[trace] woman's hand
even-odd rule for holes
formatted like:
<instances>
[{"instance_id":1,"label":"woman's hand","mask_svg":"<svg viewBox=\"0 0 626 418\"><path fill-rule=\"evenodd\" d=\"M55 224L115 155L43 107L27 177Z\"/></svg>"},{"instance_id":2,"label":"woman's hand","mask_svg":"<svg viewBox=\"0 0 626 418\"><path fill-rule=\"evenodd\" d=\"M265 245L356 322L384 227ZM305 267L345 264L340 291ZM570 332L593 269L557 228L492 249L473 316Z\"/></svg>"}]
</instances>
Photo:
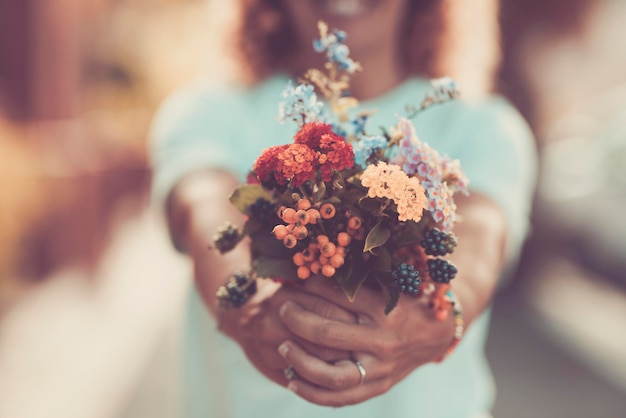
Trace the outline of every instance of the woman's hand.
<instances>
[{"instance_id":1,"label":"woman's hand","mask_svg":"<svg viewBox=\"0 0 626 418\"><path fill-rule=\"evenodd\" d=\"M284 386L289 382L285 376L284 371L290 364L278 353L278 347L284 340L296 341L298 345L322 362L334 362L349 359L350 353L344 350L325 347L302 339L293 333L285 326L280 317L279 312L280 307L289 301L322 318L327 318L342 324L355 322L355 316L351 313L335 304L318 296L303 291L300 286L282 285L266 280L258 280L258 291L242 308L223 311L218 314L218 321L220 330L231 337L241 346L251 363L264 375L275 382Z\"/></svg>"},{"instance_id":2,"label":"woman's hand","mask_svg":"<svg viewBox=\"0 0 626 418\"><path fill-rule=\"evenodd\" d=\"M352 324L323 317L296 302L286 302L280 312L282 319L289 330L304 340L353 353L353 359L342 360L331 364L319 359L296 341L287 339L281 346L279 351L300 377L289 385L298 395L316 404L331 406L343 406L361 402L384 393L416 368L441 356L449 346L453 338L454 326L452 317L442 322L437 321L431 311L419 300L407 297L401 298L396 308L388 315L384 314L385 302L379 291L366 288L361 288L354 303L348 301L343 293L326 280L316 278L307 281L306 290L350 310L358 316L358 324ZM364 380L361 384L361 374L353 360L359 360L366 372Z\"/></svg>"},{"instance_id":3,"label":"woman's hand","mask_svg":"<svg viewBox=\"0 0 626 418\"><path fill-rule=\"evenodd\" d=\"M296 303L285 303L279 312L287 328L301 339L319 345L352 352L352 359L360 362L367 373L361 383L361 373L354 361L344 360L331 364L317 359L296 341L287 339L278 350L301 377L292 383L288 386L302 397L316 404L338 406L358 403L384 393L416 368L441 357L452 342L455 328L452 314L443 322L437 321L431 311L418 299L402 296L396 308L386 317L384 313L384 301L380 292L364 287L360 289L354 302L349 302L343 293L327 280L314 278L306 281L305 290L353 312L357 317L357 324L344 323L323 317ZM460 244L450 259L459 267L459 276L453 283L453 289L461 303L466 328L486 308L496 286L502 262L505 237L505 222L501 211L492 201L478 194L457 199L458 211L464 220L454 228Z\"/></svg>"},{"instance_id":4,"label":"woman's hand","mask_svg":"<svg viewBox=\"0 0 626 418\"><path fill-rule=\"evenodd\" d=\"M223 255L211 249L212 237L225 220L242 223L242 215L228 202L227 197L237 185L237 181L228 173L212 170L194 173L183 180L175 189L168 200L168 219L173 238L179 248L184 249L193 260L195 283L209 312L217 318L221 331L233 338L242 348L249 359L260 372L279 384L286 385L284 370L288 365L277 352L277 347L286 339L296 341L309 352L326 361L334 361L349 358L348 352L331 348L326 348L300 339L286 328L279 317L279 309L286 301L291 300L319 315L340 321L355 322L355 315L317 296L305 292L297 286L279 285L268 280L258 280L258 293L240 309L225 311L219 309L215 292L234 272L249 270L250 254L247 242L243 242L232 251Z\"/></svg>"}]
</instances>

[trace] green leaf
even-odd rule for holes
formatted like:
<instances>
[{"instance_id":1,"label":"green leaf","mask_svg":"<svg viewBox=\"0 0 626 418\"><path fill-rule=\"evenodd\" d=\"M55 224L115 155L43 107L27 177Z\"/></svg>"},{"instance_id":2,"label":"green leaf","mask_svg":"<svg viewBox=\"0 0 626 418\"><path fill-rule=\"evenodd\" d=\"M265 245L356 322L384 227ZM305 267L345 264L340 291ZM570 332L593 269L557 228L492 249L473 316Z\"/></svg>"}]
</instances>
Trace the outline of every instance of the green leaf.
<instances>
[{"instance_id":1,"label":"green leaf","mask_svg":"<svg viewBox=\"0 0 626 418\"><path fill-rule=\"evenodd\" d=\"M375 256L371 258L369 262L370 270L378 271L383 272L390 272L392 269L392 258L388 250L384 248L378 248Z\"/></svg>"},{"instance_id":2,"label":"green leaf","mask_svg":"<svg viewBox=\"0 0 626 418\"><path fill-rule=\"evenodd\" d=\"M323 200L326 192L326 185L323 181L321 182L315 186L312 198L315 204L316 203L320 201Z\"/></svg>"},{"instance_id":3,"label":"green leaf","mask_svg":"<svg viewBox=\"0 0 626 418\"><path fill-rule=\"evenodd\" d=\"M249 207L259 199L264 199L272 202L272 195L260 185L256 184L247 184L237 187L229 197L231 204L244 214L248 214Z\"/></svg>"},{"instance_id":4,"label":"green leaf","mask_svg":"<svg viewBox=\"0 0 626 418\"><path fill-rule=\"evenodd\" d=\"M263 256L259 256L252 261L252 268L258 277L265 278L278 278L284 280L297 280L297 269L290 258L279 258Z\"/></svg>"},{"instance_id":5,"label":"green leaf","mask_svg":"<svg viewBox=\"0 0 626 418\"><path fill-rule=\"evenodd\" d=\"M424 235L428 222L424 222L424 218L418 223L411 221L407 221L402 227L398 234L394 235L394 239L397 244L401 246L413 244L421 242L423 239Z\"/></svg>"},{"instance_id":6,"label":"green leaf","mask_svg":"<svg viewBox=\"0 0 626 418\"><path fill-rule=\"evenodd\" d=\"M356 260L351 260L347 263L348 267L338 270L334 276L337 283L351 302L354 301L356 294L361 286L366 280L368 276L368 271L363 268L364 263L355 262Z\"/></svg>"},{"instance_id":7,"label":"green leaf","mask_svg":"<svg viewBox=\"0 0 626 418\"><path fill-rule=\"evenodd\" d=\"M271 231L264 229L262 229L250 235L252 239L251 242L251 248L252 256L256 258L258 256L265 256L281 258L290 258L294 251L285 247L282 241L275 238L271 233Z\"/></svg>"},{"instance_id":8,"label":"green leaf","mask_svg":"<svg viewBox=\"0 0 626 418\"><path fill-rule=\"evenodd\" d=\"M368 234L366 238L364 247L363 252L371 251L371 249L379 247L385 244L391 235L390 230L382 226L382 220L376 224Z\"/></svg>"},{"instance_id":9,"label":"green leaf","mask_svg":"<svg viewBox=\"0 0 626 418\"><path fill-rule=\"evenodd\" d=\"M258 232L265 226L263 222L256 218L252 217L245 222L245 223L242 230L242 236L250 235L254 234Z\"/></svg>"},{"instance_id":10,"label":"green leaf","mask_svg":"<svg viewBox=\"0 0 626 418\"><path fill-rule=\"evenodd\" d=\"M380 212L386 204L382 199L376 198L363 197L359 200L358 204L362 209L367 210L373 212Z\"/></svg>"},{"instance_id":11,"label":"green leaf","mask_svg":"<svg viewBox=\"0 0 626 418\"><path fill-rule=\"evenodd\" d=\"M382 279L378 276L374 276L380 285L385 299L385 309L384 313L387 315L395 308L399 300L400 294L399 290L390 283Z\"/></svg>"}]
</instances>

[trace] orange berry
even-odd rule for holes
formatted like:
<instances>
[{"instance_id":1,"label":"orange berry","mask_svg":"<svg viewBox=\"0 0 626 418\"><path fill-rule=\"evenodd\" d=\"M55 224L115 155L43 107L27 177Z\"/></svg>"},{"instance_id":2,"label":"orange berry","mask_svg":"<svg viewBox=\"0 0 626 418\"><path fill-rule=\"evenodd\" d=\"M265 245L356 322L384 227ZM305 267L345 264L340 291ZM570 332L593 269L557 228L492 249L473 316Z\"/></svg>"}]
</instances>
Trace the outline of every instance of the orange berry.
<instances>
[{"instance_id":1,"label":"orange berry","mask_svg":"<svg viewBox=\"0 0 626 418\"><path fill-rule=\"evenodd\" d=\"M448 315L448 310L444 309L438 309L440 310L436 310L435 314L438 321L443 321L447 319Z\"/></svg>"},{"instance_id":2,"label":"orange berry","mask_svg":"<svg viewBox=\"0 0 626 418\"><path fill-rule=\"evenodd\" d=\"M336 268L340 268L344 263L345 260L343 255L338 254L334 254L330 259L330 265Z\"/></svg>"},{"instance_id":3,"label":"orange berry","mask_svg":"<svg viewBox=\"0 0 626 418\"><path fill-rule=\"evenodd\" d=\"M450 288L451 287L450 284L442 283L443 284L438 284L435 286L435 290L434 295L436 295L440 297L443 297Z\"/></svg>"},{"instance_id":4,"label":"orange berry","mask_svg":"<svg viewBox=\"0 0 626 418\"><path fill-rule=\"evenodd\" d=\"M336 252L336 245L330 242L328 242L320 246L320 251L323 256L328 257L332 257Z\"/></svg>"},{"instance_id":5,"label":"orange berry","mask_svg":"<svg viewBox=\"0 0 626 418\"><path fill-rule=\"evenodd\" d=\"M301 198L297 203L297 209L300 210L307 210L307 209L311 208L312 205L309 199L305 198Z\"/></svg>"},{"instance_id":6,"label":"orange berry","mask_svg":"<svg viewBox=\"0 0 626 418\"><path fill-rule=\"evenodd\" d=\"M331 277L335 274L336 268L329 264L322 266L322 275L326 277Z\"/></svg>"},{"instance_id":7,"label":"orange berry","mask_svg":"<svg viewBox=\"0 0 626 418\"><path fill-rule=\"evenodd\" d=\"M344 247L338 246L336 249L336 253L334 254L339 254L343 256L345 256L346 252L346 247Z\"/></svg>"},{"instance_id":8,"label":"orange berry","mask_svg":"<svg viewBox=\"0 0 626 418\"><path fill-rule=\"evenodd\" d=\"M314 274L319 274L322 268L322 266L320 262L316 260L311 263L309 267L310 267L311 272Z\"/></svg>"},{"instance_id":9,"label":"orange berry","mask_svg":"<svg viewBox=\"0 0 626 418\"><path fill-rule=\"evenodd\" d=\"M285 225L276 225L273 229L272 233L275 237L276 238L281 240L285 238L285 237L288 233L287 228Z\"/></svg>"},{"instance_id":10,"label":"orange berry","mask_svg":"<svg viewBox=\"0 0 626 418\"><path fill-rule=\"evenodd\" d=\"M348 246L350 244L351 240L351 238L349 234L345 232L341 232L338 234L337 241L339 245L339 246L344 247Z\"/></svg>"},{"instance_id":11,"label":"orange berry","mask_svg":"<svg viewBox=\"0 0 626 418\"><path fill-rule=\"evenodd\" d=\"M282 220L288 223L295 223L296 219L295 217L296 213L296 210L292 208L287 208L282 211Z\"/></svg>"},{"instance_id":12,"label":"orange berry","mask_svg":"<svg viewBox=\"0 0 626 418\"><path fill-rule=\"evenodd\" d=\"M324 244L329 242L329 240L328 236L324 235L318 235L317 238L317 242L320 246Z\"/></svg>"},{"instance_id":13,"label":"orange berry","mask_svg":"<svg viewBox=\"0 0 626 418\"><path fill-rule=\"evenodd\" d=\"M320 255L318 259L318 260L321 265L325 265L329 264L329 260L330 261L328 257L321 255Z\"/></svg>"},{"instance_id":14,"label":"orange berry","mask_svg":"<svg viewBox=\"0 0 626 418\"><path fill-rule=\"evenodd\" d=\"M287 207L283 205L277 209L277 216L282 219L283 212Z\"/></svg>"},{"instance_id":15,"label":"orange berry","mask_svg":"<svg viewBox=\"0 0 626 418\"><path fill-rule=\"evenodd\" d=\"M309 215L309 223L313 224L317 224L318 220L321 218L321 214L320 213L317 209L312 208L307 210L307 214Z\"/></svg>"},{"instance_id":16,"label":"orange berry","mask_svg":"<svg viewBox=\"0 0 626 418\"><path fill-rule=\"evenodd\" d=\"M309 278L311 274L311 270L307 267L303 266L300 266L297 270L297 275L299 279L305 280Z\"/></svg>"},{"instance_id":17,"label":"orange berry","mask_svg":"<svg viewBox=\"0 0 626 418\"><path fill-rule=\"evenodd\" d=\"M302 225L307 225L310 221L310 217L306 210L298 210L295 215L296 222Z\"/></svg>"},{"instance_id":18,"label":"orange berry","mask_svg":"<svg viewBox=\"0 0 626 418\"><path fill-rule=\"evenodd\" d=\"M321 217L324 219L330 219L334 217L336 213L336 210L334 205L330 203L326 203L321 206L320 211Z\"/></svg>"},{"instance_id":19,"label":"orange berry","mask_svg":"<svg viewBox=\"0 0 626 418\"><path fill-rule=\"evenodd\" d=\"M304 252L299 252L295 254L294 254L292 258L295 265L298 266L303 266L305 263L305 257L303 253Z\"/></svg>"},{"instance_id":20,"label":"orange berry","mask_svg":"<svg viewBox=\"0 0 626 418\"><path fill-rule=\"evenodd\" d=\"M294 230L296 225L292 223L293 224L286 225L286 229L288 233L293 233Z\"/></svg>"},{"instance_id":21,"label":"orange berry","mask_svg":"<svg viewBox=\"0 0 626 418\"><path fill-rule=\"evenodd\" d=\"M352 216L348 221L348 228L354 230L358 230L362 225L362 220L361 218L357 216Z\"/></svg>"},{"instance_id":22,"label":"orange berry","mask_svg":"<svg viewBox=\"0 0 626 418\"><path fill-rule=\"evenodd\" d=\"M284 237L283 242L286 248L293 248L296 246L297 242L297 238L292 234L288 234Z\"/></svg>"},{"instance_id":23,"label":"orange berry","mask_svg":"<svg viewBox=\"0 0 626 418\"><path fill-rule=\"evenodd\" d=\"M293 233L298 240L301 240L306 238L308 234L308 231L305 225L296 225L294 228Z\"/></svg>"},{"instance_id":24,"label":"orange berry","mask_svg":"<svg viewBox=\"0 0 626 418\"><path fill-rule=\"evenodd\" d=\"M315 252L310 249L311 248L307 248L302 251L303 260L306 262L310 262L314 261L316 257Z\"/></svg>"}]
</instances>

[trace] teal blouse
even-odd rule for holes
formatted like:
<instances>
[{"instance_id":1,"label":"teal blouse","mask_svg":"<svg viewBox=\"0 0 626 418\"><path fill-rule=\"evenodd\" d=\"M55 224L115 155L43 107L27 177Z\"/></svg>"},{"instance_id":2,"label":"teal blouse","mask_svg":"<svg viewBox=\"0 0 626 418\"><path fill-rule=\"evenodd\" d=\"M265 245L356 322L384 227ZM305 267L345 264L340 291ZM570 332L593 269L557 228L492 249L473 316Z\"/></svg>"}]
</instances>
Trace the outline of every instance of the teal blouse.
<instances>
[{"instance_id":1,"label":"teal blouse","mask_svg":"<svg viewBox=\"0 0 626 418\"><path fill-rule=\"evenodd\" d=\"M457 350L441 364L429 364L419 368L385 394L357 405L336 409L311 404L265 378L250 364L237 344L217 331L214 321L204 308L198 294L192 290L189 299L182 360L182 417L251 418L344 418L421 417L472 418L490 410L494 400L494 385L484 353L489 313L484 313L467 331ZM277 120L277 104L288 79L277 76L253 88L233 87L211 88L200 81L179 91L166 101L156 117L151 136L151 153L154 170L153 197L159 206L181 177L195 170L210 167L226 169L243 179L256 158L264 148L290 142L297 126L291 123L280 124ZM415 123L418 136L441 153L459 159L470 181L470 190L488 196L500 206L507 217L509 236L507 250L509 262L514 261L528 229L530 206L535 181L536 157L532 135L526 123L508 102L497 96L478 101L460 100L435 107L417 117ZM414 77L381 97L361 103L361 108L378 110L367 123L371 132L380 126L392 126L407 104L418 104L430 87L426 80Z\"/></svg>"}]
</instances>

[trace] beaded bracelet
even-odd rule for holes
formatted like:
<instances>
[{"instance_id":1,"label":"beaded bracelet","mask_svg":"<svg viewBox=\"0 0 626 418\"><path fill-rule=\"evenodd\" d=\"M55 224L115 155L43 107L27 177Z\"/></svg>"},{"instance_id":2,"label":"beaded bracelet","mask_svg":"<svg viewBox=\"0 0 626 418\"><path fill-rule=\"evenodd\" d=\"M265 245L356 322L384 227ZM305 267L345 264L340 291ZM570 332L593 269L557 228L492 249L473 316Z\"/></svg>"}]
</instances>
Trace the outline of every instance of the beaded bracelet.
<instances>
[{"instance_id":1,"label":"beaded bracelet","mask_svg":"<svg viewBox=\"0 0 626 418\"><path fill-rule=\"evenodd\" d=\"M439 358L434 361L440 362L453 353L455 349L459 344L464 332L464 322L462 312L462 308L459 300L454 293L450 290L446 291L446 296L452 305L453 313L454 317L455 331L452 342L444 354Z\"/></svg>"},{"instance_id":2,"label":"beaded bracelet","mask_svg":"<svg viewBox=\"0 0 626 418\"><path fill-rule=\"evenodd\" d=\"M216 294L220 307L227 309L238 308L245 304L257 291L256 280L249 276L243 273L236 273L230 277L227 283L219 287Z\"/></svg>"}]
</instances>

